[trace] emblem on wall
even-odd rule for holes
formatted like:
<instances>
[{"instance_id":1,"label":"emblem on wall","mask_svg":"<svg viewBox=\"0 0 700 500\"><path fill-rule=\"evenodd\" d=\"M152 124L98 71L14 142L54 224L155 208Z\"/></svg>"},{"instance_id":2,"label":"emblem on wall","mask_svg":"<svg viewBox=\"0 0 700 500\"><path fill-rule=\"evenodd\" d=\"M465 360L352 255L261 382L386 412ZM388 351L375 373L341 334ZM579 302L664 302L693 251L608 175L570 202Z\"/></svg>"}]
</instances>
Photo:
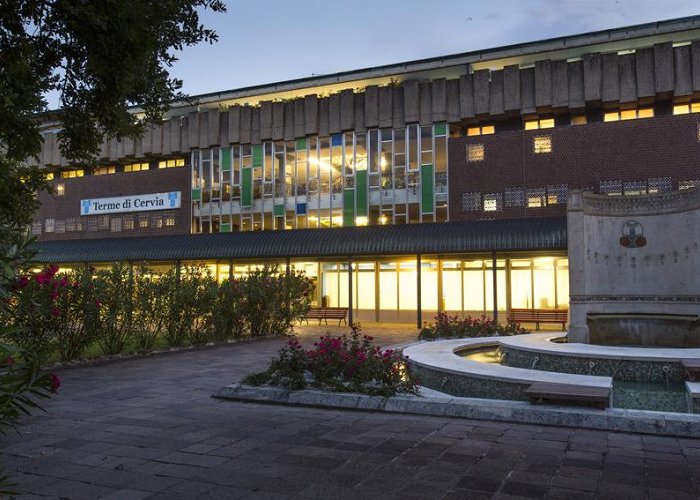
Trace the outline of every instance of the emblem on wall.
<instances>
[{"instance_id":1,"label":"emblem on wall","mask_svg":"<svg viewBox=\"0 0 700 500\"><path fill-rule=\"evenodd\" d=\"M631 220L624 223L622 227L622 234L620 241L621 246L628 248L638 248L646 245L647 241L643 234L643 229L641 224L636 221Z\"/></svg>"}]
</instances>

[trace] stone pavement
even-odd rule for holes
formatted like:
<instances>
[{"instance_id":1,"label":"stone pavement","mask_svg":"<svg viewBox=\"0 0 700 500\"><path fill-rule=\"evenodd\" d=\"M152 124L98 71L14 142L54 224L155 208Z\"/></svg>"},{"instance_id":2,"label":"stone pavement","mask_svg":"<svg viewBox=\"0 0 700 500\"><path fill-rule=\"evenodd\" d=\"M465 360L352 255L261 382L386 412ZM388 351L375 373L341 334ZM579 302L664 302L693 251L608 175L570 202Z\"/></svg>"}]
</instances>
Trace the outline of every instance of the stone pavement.
<instances>
[{"instance_id":1,"label":"stone pavement","mask_svg":"<svg viewBox=\"0 0 700 500\"><path fill-rule=\"evenodd\" d=\"M21 428L22 438L12 435L0 439L0 459L26 493L21 498L48 498L173 499L186 498L259 499L295 498L362 499L402 498L449 499L480 498L608 498L691 499L700 497L700 439L682 439L540 426L403 415L244 404L214 400L210 396L219 388L265 366L282 341L259 341L63 370L60 394L45 405L49 414L32 416ZM406 331L396 336L366 328L383 340L407 340L416 332ZM306 327L301 336L309 341L319 332Z\"/></svg>"}]
</instances>

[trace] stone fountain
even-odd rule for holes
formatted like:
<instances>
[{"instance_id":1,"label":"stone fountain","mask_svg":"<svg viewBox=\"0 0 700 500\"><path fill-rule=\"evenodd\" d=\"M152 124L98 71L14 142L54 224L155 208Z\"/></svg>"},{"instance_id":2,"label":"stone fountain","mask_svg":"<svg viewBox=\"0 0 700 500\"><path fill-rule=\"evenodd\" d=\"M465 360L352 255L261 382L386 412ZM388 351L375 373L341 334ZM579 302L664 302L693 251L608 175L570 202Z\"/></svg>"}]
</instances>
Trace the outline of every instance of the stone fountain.
<instances>
[{"instance_id":1,"label":"stone fountain","mask_svg":"<svg viewBox=\"0 0 700 500\"><path fill-rule=\"evenodd\" d=\"M572 191L568 203L568 239L570 282L570 322L568 333L568 342L607 345L630 345L648 347L700 348L700 187L686 190L634 196L609 196Z\"/></svg>"}]
</instances>

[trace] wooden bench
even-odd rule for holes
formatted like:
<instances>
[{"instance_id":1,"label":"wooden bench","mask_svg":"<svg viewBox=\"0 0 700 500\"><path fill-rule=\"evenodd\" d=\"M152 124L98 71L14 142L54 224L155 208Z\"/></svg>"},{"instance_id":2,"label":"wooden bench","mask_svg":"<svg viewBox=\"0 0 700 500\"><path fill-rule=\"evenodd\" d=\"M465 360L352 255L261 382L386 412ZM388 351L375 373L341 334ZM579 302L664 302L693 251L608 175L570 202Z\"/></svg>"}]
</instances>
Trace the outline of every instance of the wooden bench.
<instances>
[{"instance_id":1,"label":"wooden bench","mask_svg":"<svg viewBox=\"0 0 700 500\"><path fill-rule=\"evenodd\" d=\"M610 403L610 388L606 387L600 387L584 386L569 384L539 382L531 384L524 392L529 398L531 403L535 404L539 403L544 404L550 403L557 404L564 404L596 407L602 409L608 407Z\"/></svg>"},{"instance_id":2,"label":"wooden bench","mask_svg":"<svg viewBox=\"0 0 700 500\"><path fill-rule=\"evenodd\" d=\"M347 325L347 321L348 307L322 307L320 308L313 308L309 310L304 319L308 322L309 319L318 319L320 326L322 319L328 325L328 319L334 320L338 320L338 327L342 321Z\"/></svg>"},{"instance_id":3,"label":"wooden bench","mask_svg":"<svg viewBox=\"0 0 700 500\"><path fill-rule=\"evenodd\" d=\"M540 328L540 323L562 323L562 330L566 330L566 324L568 320L568 310L554 309L549 310L543 309L516 309L511 309L508 315L508 321L516 323L535 323L538 331Z\"/></svg>"},{"instance_id":4,"label":"wooden bench","mask_svg":"<svg viewBox=\"0 0 700 500\"><path fill-rule=\"evenodd\" d=\"M682 359L681 363L685 371L688 380L692 382L700 380L700 359Z\"/></svg>"}]
</instances>

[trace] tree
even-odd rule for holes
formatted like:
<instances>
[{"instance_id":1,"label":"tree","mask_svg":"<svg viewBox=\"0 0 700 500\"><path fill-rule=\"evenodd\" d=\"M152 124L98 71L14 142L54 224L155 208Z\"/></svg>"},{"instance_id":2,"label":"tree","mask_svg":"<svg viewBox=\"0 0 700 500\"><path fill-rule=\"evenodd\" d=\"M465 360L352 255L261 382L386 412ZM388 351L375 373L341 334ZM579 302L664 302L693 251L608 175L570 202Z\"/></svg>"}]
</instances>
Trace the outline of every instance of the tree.
<instances>
[{"instance_id":1,"label":"tree","mask_svg":"<svg viewBox=\"0 0 700 500\"><path fill-rule=\"evenodd\" d=\"M62 125L59 135L63 155L73 161L92 162L104 137L138 137L148 122L159 120L171 101L184 98L181 81L169 75L169 69L177 59L176 52L201 42L212 43L218 39L216 33L200 24L199 9L225 12L226 8L222 0L42 0L0 0L0 117L0 143L4 145L8 159L22 160L38 153L41 147L38 113L46 112L45 93L56 90L60 95L61 111L55 115ZM140 106L141 118L136 120L130 106Z\"/></svg>"}]
</instances>

